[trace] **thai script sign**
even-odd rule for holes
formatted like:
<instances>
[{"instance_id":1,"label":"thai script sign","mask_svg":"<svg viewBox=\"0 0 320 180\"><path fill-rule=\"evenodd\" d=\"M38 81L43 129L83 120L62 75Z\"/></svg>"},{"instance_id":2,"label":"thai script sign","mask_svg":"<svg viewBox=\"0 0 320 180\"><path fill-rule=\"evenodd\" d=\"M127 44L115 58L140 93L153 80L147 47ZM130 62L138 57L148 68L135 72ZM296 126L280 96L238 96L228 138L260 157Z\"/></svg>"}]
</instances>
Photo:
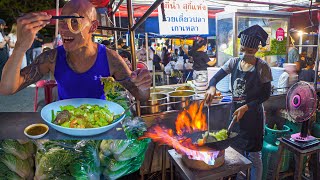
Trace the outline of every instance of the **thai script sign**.
<instances>
[{"instance_id":1,"label":"thai script sign","mask_svg":"<svg viewBox=\"0 0 320 180\"><path fill-rule=\"evenodd\" d=\"M277 41L283 41L284 39L284 34L285 34L283 29L282 28L278 28L276 31L276 37Z\"/></svg>"},{"instance_id":2,"label":"thai script sign","mask_svg":"<svg viewBox=\"0 0 320 180\"><path fill-rule=\"evenodd\" d=\"M159 27L160 33L162 35L203 35L208 34L208 8L205 0L164 0L164 17L162 11L160 5L158 9Z\"/></svg>"}]
</instances>

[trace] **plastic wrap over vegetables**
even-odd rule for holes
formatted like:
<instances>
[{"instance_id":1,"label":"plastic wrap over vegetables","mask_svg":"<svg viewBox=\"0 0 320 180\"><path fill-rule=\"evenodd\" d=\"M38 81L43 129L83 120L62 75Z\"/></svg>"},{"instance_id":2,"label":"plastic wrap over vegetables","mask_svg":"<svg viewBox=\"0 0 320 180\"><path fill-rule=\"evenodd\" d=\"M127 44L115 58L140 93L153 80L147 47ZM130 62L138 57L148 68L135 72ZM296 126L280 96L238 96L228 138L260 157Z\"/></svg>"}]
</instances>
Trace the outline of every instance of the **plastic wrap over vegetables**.
<instances>
[{"instance_id":1,"label":"plastic wrap over vegetables","mask_svg":"<svg viewBox=\"0 0 320 180\"><path fill-rule=\"evenodd\" d=\"M60 179L73 180L71 179L80 180L93 180L100 179L100 161L98 155L98 141L76 141L72 140L70 141L50 141L38 143L38 150L36 156L36 169L35 178L36 180L53 179L59 178Z\"/></svg>"},{"instance_id":2,"label":"plastic wrap over vegetables","mask_svg":"<svg viewBox=\"0 0 320 180\"><path fill-rule=\"evenodd\" d=\"M5 141L0 141L0 180L32 180L34 176L34 172L33 168L34 166L33 155L34 151L34 147L33 143L29 142L25 142L22 144L15 140L3 140Z\"/></svg>"},{"instance_id":3,"label":"plastic wrap over vegetables","mask_svg":"<svg viewBox=\"0 0 320 180\"><path fill-rule=\"evenodd\" d=\"M138 170L141 166L144 160L146 150L150 141L149 139L145 139L141 141L136 139L142 135L145 130L146 132L146 126L142 119L137 117L133 119L128 117L123 122L123 127L126 134L128 138L127 140L103 140L100 145L100 150L99 155L103 171L104 179L117 179L124 176L132 173Z\"/></svg>"}]
</instances>

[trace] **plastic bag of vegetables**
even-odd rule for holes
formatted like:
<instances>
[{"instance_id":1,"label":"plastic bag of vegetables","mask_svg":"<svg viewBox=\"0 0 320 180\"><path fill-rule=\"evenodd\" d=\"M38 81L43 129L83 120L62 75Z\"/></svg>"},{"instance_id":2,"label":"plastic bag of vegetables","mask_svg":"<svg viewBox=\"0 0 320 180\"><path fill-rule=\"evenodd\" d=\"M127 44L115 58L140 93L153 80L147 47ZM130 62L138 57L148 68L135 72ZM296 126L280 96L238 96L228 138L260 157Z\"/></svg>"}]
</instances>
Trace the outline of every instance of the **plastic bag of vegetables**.
<instances>
[{"instance_id":1,"label":"plastic bag of vegetables","mask_svg":"<svg viewBox=\"0 0 320 180\"><path fill-rule=\"evenodd\" d=\"M8 153L12 154L18 157L23 160L24 160L32 156L33 153L34 155L34 147L33 143L29 142L28 142L24 144L20 144L18 141L14 140L4 140L1 144L2 147L5 152Z\"/></svg>"},{"instance_id":2,"label":"plastic bag of vegetables","mask_svg":"<svg viewBox=\"0 0 320 180\"><path fill-rule=\"evenodd\" d=\"M129 117L127 117L123 120L122 125L123 127L125 132L128 139L136 139L141 136L142 136L145 131L147 131L147 128L145 123L141 117L133 117L135 118Z\"/></svg>"},{"instance_id":3,"label":"plastic bag of vegetables","mask_svg":"<svg viewBox=\"0 0 320 180\"><path fill-rule=\"evenodd\" d=\"M0 179L11 180L16 180L25 179L29 180L33 179L34 175L33 167L34 165L33 157L34 147L33 143L29 142L24 142L24 144L20 144L17 140L2 140L4 141L0 141Z\"/></svg>"},{"instance_id":4,"label":"plastic bag of vegetables","mask_svg":"<svg viewBox=\"0 0 320 180\"><path fill-rule=\"evenodd\" d=\"M147 149L148 145L150 141L149 139L145 139L141 141L136 139L142 135L145 130L146 132L146 126L144 122L141 118L135 117L137 118L126 117L122 124L125 132L128 138L127 140L103 140L100 145L100 150L99 155L103 172L104 178L107 179L117 179L121 177L132 173L138 170L141 166L144 160L144 155Z\"/></svg>"},{"instance_id":5,"label":"plastic bag of vegetables","mask_svg":"<svg viewBox=\"0 0 320 180\"><path fill-rule=\"evenodd\" d=\"M39 180L44 179L55 179L59 176L59 179L66 179L70 180L74 179L78 180L87 179L100 179L100 161L98 155L98 141L71 141L50 141L38 144L38 150L36 156L36 168L35 179Z\"/></svg>"}]
</instances>

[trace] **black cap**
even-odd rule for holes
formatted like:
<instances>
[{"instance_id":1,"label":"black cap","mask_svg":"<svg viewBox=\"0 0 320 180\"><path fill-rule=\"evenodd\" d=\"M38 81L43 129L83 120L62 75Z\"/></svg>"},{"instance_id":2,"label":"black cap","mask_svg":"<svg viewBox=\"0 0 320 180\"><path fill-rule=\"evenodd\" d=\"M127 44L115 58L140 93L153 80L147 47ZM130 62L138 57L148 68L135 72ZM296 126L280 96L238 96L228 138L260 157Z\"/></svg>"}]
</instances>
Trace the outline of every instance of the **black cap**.
<instances>
[{"instance_id":1,"label":"black cap","mask_svg":"<svg viewBox=\"0 0 320 180\"><path fill-rule=\"evenodd\" d=\"M268 34L265 32L263 28L258 25L253 25L255 26L252 26L239 33L238 38L241 38L240 43L241 45L246 47L253 48L257 49L260 43L263 47L266 46L266 42L268 38Z\"/></svg>"},{"instance_id":2,"label":"black cap","mask_svg":"<svg viewBox=\"0 0 320 180\"><path fill-rule=\"evenodd\" d=\"M0 19L0 24L6 25L6 22L2 19Z\"/></svg>"}]
</instances>

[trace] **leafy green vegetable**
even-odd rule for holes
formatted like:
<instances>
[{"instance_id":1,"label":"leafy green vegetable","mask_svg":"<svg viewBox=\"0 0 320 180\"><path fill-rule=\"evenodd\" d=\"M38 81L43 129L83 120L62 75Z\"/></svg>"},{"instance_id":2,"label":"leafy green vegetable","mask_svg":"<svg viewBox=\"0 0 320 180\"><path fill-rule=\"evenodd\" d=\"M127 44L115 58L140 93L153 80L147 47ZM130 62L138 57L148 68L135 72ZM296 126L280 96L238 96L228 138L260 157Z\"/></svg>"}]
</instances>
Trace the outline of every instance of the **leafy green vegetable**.
<instances>
[{"instance_id":1,"label":"leafy green vegetable","mask_svg":"<svg viewBox=\"0 0 320 180\"><path fill-rule=\"evenodd\" d=\"M79 157L75 162L71 164L70 169L70 171L73 177L74 177L78 180L85 180L90 179L94 180L96 179L100 179L100 161L98 153L98 150L96 142L92 141L88 141L83 147L79 149L81 152Z\"/></svg>"},{"instance_id":2,"label":"leafy green vegetable","mask_svg":"<svg viewBox=\"0 0 320 180\"><path fill-rule=\"evenodd\" d=\"M114 180L119 178L127 174L127 172L133 167L129 166L124 166L124 167L116 171L112 171L107 168L105 168L105 170L103 172L104 177L109 180Z\"/></svg>"},{"instance_id":3,"label":"leafy green vegetable","mask_svg":"<svg viewBox=\"0 0 320 180\"><path fill-rule=\"evenodd\" d=\"M277 125L275 123L273 127L274 130L278 130Z\"/></svg>"},{"instance_id":4,"label":"leafy green vegetable","mask_svg":"<svg viewBox=\"0 0 320 180\"><path fill-rule=\"evenodd\" d=\"M216 141L221 141L227 139L228 138L227 131L226 129L223 129L219 131L215 133L216 132L210 133L209 134L209 135L214 137L218 140Z\"/></svg>"},{"instance_id":5,"label":"leafy green vegetable","mask_svg":"<svg viewBox=\"0 0 320 180\"><path fill-rule=\"evenodd\" d=\"M104 106L102 107L98 105L97 105L84 104L79 107L75 107L71 105L64 106L60 106L61 111L67 110L70 114L71 116L69 120L60 124L61 126L71 128L94 128L106 126L112 123L114 114L108 109L108 106Z\"/></svg>"},{"instance_id":6,"label":"leafy green vegetable","mask_svg":"<svg viewBox=\"0 0 320 180\"><path fill-rule=\"evenodd\" d=\"M131 144L120 154L114 154L114 158L118 161L125 161L137 156L146 150L149 140L150 139L146 139L142 140L133 140Z\"/></svg>"},{"instance_id":7,"label":"leafy green vegetable","mask_svg":"<svg viewBox=\"0 0 320 180\"><path fill-rule=\"evenodd\" d=\"M144 121L141 117L136 117L132 118L130 117L126 117L123 121L122 125L123 125L124 130L128 139L136 139L141 136L142 136L145 131L147 131L147 129L146 125Z\"/></svg>"},{"instance_id":8,"label":"leafy green vegetable","mask_svg":"<svg viewBox=\"0 0 320 180\"><path fill-rule=\"evenodd\" d=\"M0 162L0 179L3 180L23 180L23 178L22 178L14 172L9 169L4 163Z\"/></svg>"},{"instance_id":9,"label":"leafy green vegetable","mask_svg":"<svg viewBox=\"0 0 320 180\"><path fill-rule=\"evenodd\" d=\"M39 149L36 156L36 170L35 179L64 179L69 180L76 179L74 180L100 179L100 160L98 156L98 145L99 141L86 141L65 140L61 141L49 141L37 146L41 149Z\"/></svg>"},{"instance_id":10,"label":"leafy green vegetable","mask_svg":"<svg viewBox=\"0 0 320 180\"><path fill-rule=\"evenodd\" d=\"M57 177L64 176L71 176L70 172L68 171L69 165L77 159L78 155L72 151L63 149L63 148L54 147L45 152L39 151L37 152L36 157L36 162L37 166L36 168L35 179L53 179Z\"/></svg>"},{"instance_id":11,"label":"leafy green vegetable","mask_svg":"<svg viewBox=\"0 0 320 180\"><path fill-rule=\"evenodd\" d=\"M34 152L34 145L30 142L27 143L22 145L18 141L14 140L4 140L1 144L1 145L3 149L6 153L10 153L14 155L23 160L24 160L31 156Z\"/></svg>"},{"instance_id":12,"label":"leafy green vegetable","mask_svg":"<svg viewBox=\"0 0 320 180\"><path fill-rule=\"evenodd\" d=\"M27 178L29 177L31 172L32 172L32 168L30 165L28 160L23 160L11 154L7 153L6 153L1 156L1 162L6 165L9 169L17 174L21 177L23 178Z\"/></svg>"}]
</instances>

